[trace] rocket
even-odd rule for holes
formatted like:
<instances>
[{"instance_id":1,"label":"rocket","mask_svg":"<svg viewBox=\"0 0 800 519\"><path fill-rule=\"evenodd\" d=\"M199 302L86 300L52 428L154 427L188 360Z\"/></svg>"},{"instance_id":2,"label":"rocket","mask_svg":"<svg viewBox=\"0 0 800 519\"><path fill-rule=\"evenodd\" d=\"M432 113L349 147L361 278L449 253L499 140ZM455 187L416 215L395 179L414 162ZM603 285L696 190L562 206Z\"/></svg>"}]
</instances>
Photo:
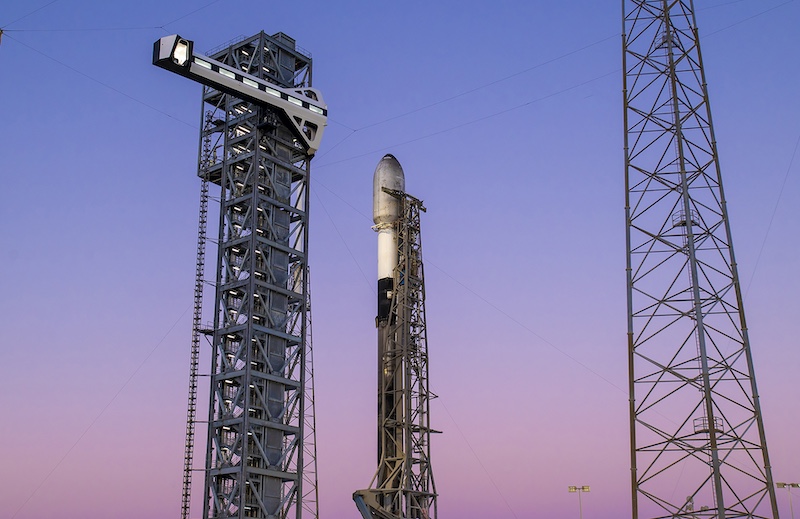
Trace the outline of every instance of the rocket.
<instances>
[{"instance_id":1,"label":"rocket","mask_svg":"<svg viewBox=\"0 0 800 519\"><path fill-rule=\"evenodd\" d=\"M375 170L373 180L373 213L374 229L378 234L378 286L377 323L379 327L387 322L389 318L393 288L393 282L394 270L398 263L397 222L402 216L402 204L399 198L388 193L384 189L405 192L405 182L403 169L395 157L388 153L381 159Z\"/></svg>"},{"instance_id":2,"label":"rocket","mask_svg":"<svg viewBox=\"0 0 800 519\"><path fill-rule=\"evenodd\" d=\"M400 398L398 392L403 386L402 359L395 352L397 335L392 330L404 316L392 315L392 300L395 296L394 275L399 262L398 234L399 222L403 216L403 201L396 195L405 193L405 181L402 167L393 155L387 154L380 161L375 170L373 180L373 228L378 234L378 293L376 325L378 332L378 464L377 483L380 487L401 488L401 474L387 468L396 462L399 446L403 445L403 430L399 426L403 421L403 406L397 405Z\"/></svg>"},{"instance_id":3,"label":"rocket","mask_svg":"<svg viewBox=\"0 0 800 519\"><path fill-rule=\"evenodd\" d=\"M393 155L387 154L378 163L373 176L373 229L378 233L377 276L377 402L377 458L378 466L369 489L355 491L353 498L363 519L391 519L436 517L436 493L430 470L429 451L431 429L428 418L427 345L424 329L424 293L419 235L419 211L424 211L421 201L407 194L403 169ZM427 512L432 505L433 515Z\"/></svg>"}]
</instances>

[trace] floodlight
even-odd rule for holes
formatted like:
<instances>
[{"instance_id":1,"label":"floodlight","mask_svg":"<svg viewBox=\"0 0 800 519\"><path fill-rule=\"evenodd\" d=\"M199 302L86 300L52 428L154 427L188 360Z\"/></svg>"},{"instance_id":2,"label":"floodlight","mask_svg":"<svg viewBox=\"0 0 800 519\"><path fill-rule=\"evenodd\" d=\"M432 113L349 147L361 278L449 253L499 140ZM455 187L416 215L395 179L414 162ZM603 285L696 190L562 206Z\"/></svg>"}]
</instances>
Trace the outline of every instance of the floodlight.
<instances>
[{"instance_id":1,"label":"floodlight","mask_svg":"<svg viewBox=\"0 0 800 519\"><path fill-rule=\"evenodd\" d=\"M578 493L579 509L579 519L583 519L582 516L582 503L581 494L585 492L590 492L590 486L582 485L584 486L568 486L568 491L571 493Z\"/></svg>"},{"instance_id":2,"label":"floodlight","mask_svg":"<svg viewBox=\"0 0 800 519\"><path fill-rule=\"evenodd\" d=\"M173 61L180 66L185 66L189 60L192 53L192 42L181 38L178 38L173 49L172 56Z\"/></svg>"},{"instance_id":3,"label":"floodlight","mask_svg":"<svg viewBox=\"0 0 800 519\"><path fill-rule=\"evenodd\" d=\"M789 495L789 500L791 515L792 519L794 519L794 514L792 500L792 495L791 488L800 488L800 483L794 482L789 483L783 482L776 482L775 485L778 488L786 488Z\"/></svg>"},{"instance_id":4,"label":"floodlight","mask_svg":"<svg viewBox=\"0 0 800 519\"><path fill-rule=\"evenodd\" d=\"M173 71L185 75L184 69L188 68L191 64L193 47L193 42L176 34L165 37L155 42L153 52L153 63L161 63L163 67Z\"/></svg>"}]
</instances>

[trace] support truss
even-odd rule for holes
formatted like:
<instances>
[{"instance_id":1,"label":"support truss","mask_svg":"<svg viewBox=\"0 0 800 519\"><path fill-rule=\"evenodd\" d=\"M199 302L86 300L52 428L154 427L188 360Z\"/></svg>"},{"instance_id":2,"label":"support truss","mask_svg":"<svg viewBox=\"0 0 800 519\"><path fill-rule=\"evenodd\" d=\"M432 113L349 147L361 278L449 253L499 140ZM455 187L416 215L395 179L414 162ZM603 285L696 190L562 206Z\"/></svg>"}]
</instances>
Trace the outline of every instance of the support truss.
<instances>
[{"instance_id":1,"label":"support truss","mask_svg":"<svg viewBox=\"0 0 800 519\"><path fill-rule=\"evenodd\" d=\"M310 267L307 276L308 293L307 298L307 317L305 354L304 407L304 439L303 443L304 455L302 498L303 519L319 519L319 496L318 481L316 421L313 349L312 315L311 308L311 290Z\"/></svg>"},{"instance_id":2,"label":"support truss","mask_svg":"<svg viewBox=\"0 0 800 519\"><path fill-rule=\"evenodd\" d=\"M310 157L298 142L290 123L277 111L267 106L260 107L204 86L204 107L212 112L201 133L201 142L211 141L210 162L201 176L220 187L220 211L212 362L205 475L204 516L208 519L227 518L298 519L304 516L304 468L312 462L303 440L308 437L305 386L307 378L308 296L307 272L309 167ZM210 57L284 88L310 87L311 60L289 37L281 33L271 36L261 33L234 43Z\"/></svg>"},{"instance_id":3,"label":"support truss","mask_svg":"<svg viewBox=\"0 0 800 519\"><path fill-rule=\"evenodd\" d=\"M398 241L398 264L395 270L390 315L386 329L386 346L380 359L378 409L379 413L378 436L379 459L378 466L369 489L356 492L354 498L363 516L378 519L429 519L437 517L436 493L430 458L430 439L433 432L430 426L430 400L434 398L429 389L424 277L421 246L420 213L425 211L421 201L402 192L391 191L402 203L402 216L396 221Z\"/></svg>"},{"instance_id":4,"label":"support truss","mask_svg":"<svg viewBox=\"0 0 800 519\"><path fill-rule=\"evenodd\" d=\"M692 0L623 0L624 22L623 42L627 249L629 377L633 518L777 518L778 514L730 230L694 14Z\"/></svg>"}]
</instances>

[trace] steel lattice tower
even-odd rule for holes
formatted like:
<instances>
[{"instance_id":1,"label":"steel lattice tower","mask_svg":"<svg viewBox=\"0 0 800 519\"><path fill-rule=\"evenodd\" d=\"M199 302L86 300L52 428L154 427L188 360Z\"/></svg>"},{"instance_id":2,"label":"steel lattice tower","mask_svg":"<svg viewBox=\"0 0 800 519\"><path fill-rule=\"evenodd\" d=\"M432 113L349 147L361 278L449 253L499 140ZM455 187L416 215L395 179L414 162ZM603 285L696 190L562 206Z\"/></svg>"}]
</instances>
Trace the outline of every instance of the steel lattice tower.
<instances>
[{"instance_id":1,"label":"steel lattice tower","mask_svg":"<svg viewBox=\"0 0 800 519\"><path fill-rule=\"evenodd\" d=\"M624 91L629 377L633 518L715 517L719 518L778 518L777 509L721 175L692 0L623 0L623 71Z\"/></svg>"},{"instance_id":2,"label":"steel lattice tower","mask_svg":"<svg viewBox=\"0 0 800 519\"><path fill-rule=\"evenodd\" d=\"M311 303L311 289L310 266L307 272L307 322L306 331L304 397L304 439L303 443L304 455L302 496L303 518L308 519L319 519L319 497L318 480L316 422L316 412L314 380L313 341Z\"/></svg>"},{"instance_id":3,"label":"steel lattice tower","mask_svg":"<svg viewBox=\"0 0 800 519\"><path fill-rule=\"evenodd\" d=\"M437 497L430 459L430 442L432 431L430 424L430 400L436 397L429 391L427 338L424 277L420 225L420 213L426 211L421 201L403 192L383 188L386 192L398 199L400 206L400 216L394 224L397 238L397 265L394 270L390 308L386 320L379 319L379 334L385 333L385 345L379 353L378 400L378 466L369 489L357 491L353 497L364 519L435 519L437 515Z\"/></svg>"},{"instance_id":4,"label":"steel lattice tower","mask_svg":"<svg viewBox=\"0 0 800 519\"><path fill-rule=\"evenodd\" d=\"M220 187L219 227L211 383L205 475L204 518L234 518L303 518L303 497L316 489L304 488L303 467L312 462L305 447L306 429L306 341L309 331L307 265L308 234L309 156L283 114L266 106L254 104L205 86L202 101L214 113L202 130L200 139L212 141L212 162L205 170L206 180ZM262 32L209 55L213 59L283 88L311 87L311 57L296 46L294 40L281 33L269 36ZM317 517L315 501L311 515Z\"/></svg>"}]
</instances>

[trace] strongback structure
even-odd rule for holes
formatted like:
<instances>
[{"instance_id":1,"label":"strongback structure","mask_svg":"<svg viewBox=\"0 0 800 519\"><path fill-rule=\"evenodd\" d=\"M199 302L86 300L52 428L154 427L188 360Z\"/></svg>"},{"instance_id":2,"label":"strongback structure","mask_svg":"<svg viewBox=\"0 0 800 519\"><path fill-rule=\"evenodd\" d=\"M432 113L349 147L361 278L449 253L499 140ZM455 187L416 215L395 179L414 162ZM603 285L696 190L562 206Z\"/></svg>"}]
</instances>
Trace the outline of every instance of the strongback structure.
<instances>
[{"instance_id":1,"label":"strongback structure","mask_svg":"<svg viewBox=\"0 0 800 519\"><path fill-rule=\"evenodd\" d=\"M379 232L378 261L378 314L376 320L378 331L378 465L369 489L356 491L353 497L364 519L433 519L437 518L436 493L430 458L430 441L433 431L430 426L430 401L433 397L429 389L424 277L421 246L420 215L425 209L421 201L405 193L402 168L393 156L386 155L376 169L374 185L375 230Z\"/></svg>"},{"instance_id":2,"label":"strongback structure","mask_svg":"<svg viewBox=\"0 0 800 519\"><path fill-rule=\"evenodd\" d=\"M627 255L629 379L633 518L778 518L776 502L720 170L692 0L623 0L623 37Z\"/></svg>"},{"instance_id":3,"label":"strongback structure","mask_svg":"<svg viewBox=\"0 0 800 519\"><path fill-rule=\"evenodd\" d=\"M155 42L154 64L203 83L203 121L199 175L203 182L219 186L219 226L215 288L211 370L207 444L204 473L204 518L229 518L295 519L317 517L316 483L313 426L313 393L309 390L310 332L308 268L308 235L309 165L321 137L327 110L318 93L311 88L311 57L297 47L294 40L282 33L269 36L263 33L231 43L208 57L193 54L192 42L173 35ZM184 506L188 514L187 479L184 479Z\"/></svg>"}]
</instances>

